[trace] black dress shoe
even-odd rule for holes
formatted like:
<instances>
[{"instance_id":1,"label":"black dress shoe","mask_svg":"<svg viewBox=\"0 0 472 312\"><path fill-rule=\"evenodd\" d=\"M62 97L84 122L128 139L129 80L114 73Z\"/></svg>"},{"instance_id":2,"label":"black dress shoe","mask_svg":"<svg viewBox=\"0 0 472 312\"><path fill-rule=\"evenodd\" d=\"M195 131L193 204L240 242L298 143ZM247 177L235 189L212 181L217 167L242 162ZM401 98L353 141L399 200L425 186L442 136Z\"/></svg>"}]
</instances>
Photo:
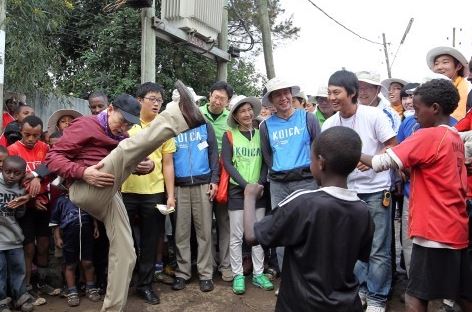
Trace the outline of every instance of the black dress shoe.
<instances>
[{"instance_id":1,"label":"black dress shoe","mask_svg":"<svg viewBox=\"0 0 472 312\"><path fill-rule=\"evenodd\" d=\"M196 103L188 89L180 80L176 80L175 86L178 91L180 95L179 106L181 112L189 128L194 128L199 126L205 123L205 120Z\"/></svg>"},{"instance_id":2,"label":"black dress shoe","mask_svg":"<svg viewBox=\"0 0 472 312\"><path fill-rule=\"evenodd\" d=\"M199 284L201 292L209 292L213 290L214 289L214 285L212 280L200 280Z\"/></svg>"},{"instance_id":3,"label":"black dress shoe","mask_svg":"<svg viewBox=\"0 0 472 312\"><path fill-rule=\"evenodd\" d=\"M160 299L158 295L154 292L152 288L148 287L147 288L143 288L137 289L137 293L139 296L139 297L143 298L146 303L153 305L158 304L160 303Z\"/></svg>"},{"instance_id":4,"label":"black dress shoe","mask_svg":"<svg viewBox=\"0 0 472 312\"><path fill-rule=\"evenodd\" d=\"M185 279L184 279L180 277L176 277L173 283L171 288L174 290L181 290L185 288Z\"/></svg>"}]
</instances>

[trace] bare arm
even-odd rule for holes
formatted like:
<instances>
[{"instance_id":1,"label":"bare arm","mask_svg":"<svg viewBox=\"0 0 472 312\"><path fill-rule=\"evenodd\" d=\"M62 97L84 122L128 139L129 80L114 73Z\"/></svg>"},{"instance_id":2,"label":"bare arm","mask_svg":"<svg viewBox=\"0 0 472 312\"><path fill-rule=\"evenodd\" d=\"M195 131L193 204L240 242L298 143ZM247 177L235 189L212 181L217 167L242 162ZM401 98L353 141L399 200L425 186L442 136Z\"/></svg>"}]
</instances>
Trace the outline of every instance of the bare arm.
<instances>
[{"instance_id":1,"label":"bare arm","mask_svg":"<svg viewBox=\"0 0 472 312\"><path fill-rule=\"evenodd\" d=\"M373 155L371 155L361 154L361 157L360 162L357 166L358 170L364 171L368 170L373 167L372 165L372 161ZM384 142L384 148L382 152L383 154L388 149L398 144L395 136Z\"/></svg>"},{"instance_id":2,"label":"bare arm","mask_svg":"<svg viewBox=\"0 0 472 312\"><path fill-rule=\"evenodd\" d=\"M174 172L173 157L173 153L166 153L168 154L163 154L162 163L163 173L164 179L167 195L167 206L170 207L175 207L175 181Z\"/></svg>"},{"instance_id":3,"label":"bare arm","mask_svg":"<svg viewBox=\"0 0 472 312\"><path fill-rule=\"evenodd\" d=\"M244 233L245 239L247 244L251 246L259 244L255 236L254 230L255 218L256 220L255 211L255 207L256 201L261 195L263 191L263 186L256 184L249 184L245 187L244 196Z\"/></svg>"}]
</instances>

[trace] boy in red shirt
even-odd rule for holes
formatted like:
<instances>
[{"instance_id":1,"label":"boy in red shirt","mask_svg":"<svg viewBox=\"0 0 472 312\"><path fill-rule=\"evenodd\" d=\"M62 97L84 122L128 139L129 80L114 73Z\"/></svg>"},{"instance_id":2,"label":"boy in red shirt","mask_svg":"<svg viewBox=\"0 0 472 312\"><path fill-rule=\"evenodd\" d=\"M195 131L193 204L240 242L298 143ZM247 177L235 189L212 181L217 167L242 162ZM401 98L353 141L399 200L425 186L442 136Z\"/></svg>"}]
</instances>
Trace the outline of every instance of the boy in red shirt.
<instances>
[{"instance_id":1,"label":"boy in red shirt","mask_svg":"<svg viewBox=\"0 0 472 312\"><path fill-rule=\"evenodd\" d=\"M469 243L469 223L465 203L467 184L467 175L465 165L464 145L456 129L448 126L449 116L455 109L459 100L458 91L451 82L443 79L435 79L421 85L416 89L413 100L416 118L421 128L399 145L387 150L385 154L373 156L362 155L361 161L376 171L386 170L392 168L411 168L411 189L409 213L409 234L413 241L409 281L406 292L406 311L427 311L428 301L443 298L457 300L464 311L472 311L472 259L471 250L467 248Z\"/></svg>"},{"instance_id":2,"label":"boy in red shirt","mask_svg":"<svg viewBox=\"0 0 472 312\"><path fill-rule=\"evenodd\" d=\"M38 289L42 292L49 294L54 294L54 289L45 283L45 278L47 274L48 261L49 239L50 232L49 225L49 213L47 207L48 199L45 187L41 185L41 172L45 167L42 163L44 162L48 149L48 145L40 140L43 129L43 124L40 118L33 116L28 116L23 121L21 128L22 139L7 147L10 156L16 155L22 158L26 161L27 165L26 171L31 180L26 186L27 191L34 199L27 204L27 209L25 215L19 222L25 237L24 244L26 271L26 284L30 284L32 264L35 252L35 240L37 252L36 256L39 276Z\"/></svg>"}]
</instances>

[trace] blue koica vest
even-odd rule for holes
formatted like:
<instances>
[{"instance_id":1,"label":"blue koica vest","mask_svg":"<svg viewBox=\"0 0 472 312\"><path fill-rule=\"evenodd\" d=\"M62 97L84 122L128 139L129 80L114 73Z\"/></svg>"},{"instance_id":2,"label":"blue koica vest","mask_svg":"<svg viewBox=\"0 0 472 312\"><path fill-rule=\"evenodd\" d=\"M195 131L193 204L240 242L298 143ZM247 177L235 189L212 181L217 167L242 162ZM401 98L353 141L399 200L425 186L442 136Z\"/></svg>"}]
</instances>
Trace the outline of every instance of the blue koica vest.
<instances>
[{"instance_id":1,"label":"blue koica vest","mask_svg":"<svg viewBox=\"0 0 472 312\"><path fill-rule=\"evenodd\" d=\"M208 150L208 144L207 142L208 136L206 123L198 127L179 134L175 139L176 145L176 151L173 156L175 176L179 178L205 175L210 173Z\"/></svg>"},{"instance_id":2,"label":"blue koica vest","mask_svg":"<svg viewBox=\"0 0 472 312\"><path fill-rule=\"evenodd\" d=\"M273 160L271 170L276 172L287 171L297 168L309 167L310 163L310 135L307 128L306 115L306 111L297 109L288 120L277 117L275 114L265 121L268 132L270 146L272 150Z\"/></svg>"}]
</instances>

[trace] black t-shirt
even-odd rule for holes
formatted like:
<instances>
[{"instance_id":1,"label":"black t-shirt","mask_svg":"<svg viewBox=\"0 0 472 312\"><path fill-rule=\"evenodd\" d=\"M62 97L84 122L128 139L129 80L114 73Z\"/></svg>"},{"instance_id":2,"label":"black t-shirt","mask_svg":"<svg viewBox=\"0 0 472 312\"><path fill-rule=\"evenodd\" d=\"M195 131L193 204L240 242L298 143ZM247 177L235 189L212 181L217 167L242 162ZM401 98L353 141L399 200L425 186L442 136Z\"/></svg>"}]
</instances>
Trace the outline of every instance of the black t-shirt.
<instances>
[{"instance_id":1,"label":"black t-shirt","mask_svg":"<svg viewBox=\"0 0 472 312\"><path fill-rule=\"evenodd\" d=\"M357 197L355 193L346 189L334 187L327 187L316 190L300 190L293 193L280 203L273 213L254 225L255 235L261 245L270 247L279 246L286 246L282 271L281 284L275 311L363 311L358 294L358 281L353 272L356 260L367 261L370 254L374 228L373 224L367 205Z\"/></svg>"}]
</instances>

